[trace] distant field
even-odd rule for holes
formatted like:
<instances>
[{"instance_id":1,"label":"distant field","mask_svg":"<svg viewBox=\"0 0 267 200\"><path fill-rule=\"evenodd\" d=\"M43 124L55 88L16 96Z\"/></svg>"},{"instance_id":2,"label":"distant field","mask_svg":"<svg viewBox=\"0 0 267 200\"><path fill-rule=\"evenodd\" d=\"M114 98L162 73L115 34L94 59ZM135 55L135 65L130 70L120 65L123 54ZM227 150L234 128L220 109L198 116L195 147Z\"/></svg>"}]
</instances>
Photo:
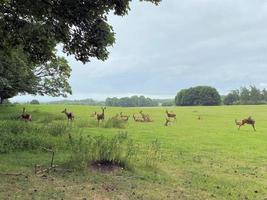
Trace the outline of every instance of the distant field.
<instances>
[{"instance_id":1,"label":"distant field","mask_svg":"<svg viewBox=\"0 0 267 200\"><path fill-rule=\"evenodd\" d=\"M142 110L150 115L154 121L150 123L136 123L131 117L128 124L124 129L96 127L94 120L88 116L94 111L100 112L100 107L78 106L72 106L68 105L67 109L75 114L75 121L69 126L76 126L72 134L77 136L81 135L102 135L109 137L117 134L121 131L127 132L129 138L133 139L135 144L140 144L140 148L144 147L156 139L160 142L162 157L156 166L151 168L144 166L142 162L136 162L131 170L121 170L109 172L102 172L89 168L85 170L65 173L59 172L50 173L47 177L38 177L34 175L34 164L49 165L51 155L41 150L18 151L0 154L0 199L114 199L224 199L230 199L234 200L241 199L267 199L267 106L229 106L207 107L177 107L167 108L177 113L177 121L168 127L164 127L165 117L165 108L114 108L108 107L106 111L106 120L120 112L132 115ZM50 123L49 118L59 121L67 121L61 112L66 106L62 105L24 105L33 116L32 124ZM15 116L19 115L23 106L0 106L0 127L4 121L15 122ZM55 157L55 164L63 166L68 157L68 150L59 147L66 141L68 135L52 136L58 146ZM251 126L246 125L238 131L233 120L245 118L251 115L256 121L256 133ZM21 176L9 175L5 173L19 173L27 174L27 178ZM140 160L145 159L145 154L139 154Z\"/></svg>"}]
</instances>

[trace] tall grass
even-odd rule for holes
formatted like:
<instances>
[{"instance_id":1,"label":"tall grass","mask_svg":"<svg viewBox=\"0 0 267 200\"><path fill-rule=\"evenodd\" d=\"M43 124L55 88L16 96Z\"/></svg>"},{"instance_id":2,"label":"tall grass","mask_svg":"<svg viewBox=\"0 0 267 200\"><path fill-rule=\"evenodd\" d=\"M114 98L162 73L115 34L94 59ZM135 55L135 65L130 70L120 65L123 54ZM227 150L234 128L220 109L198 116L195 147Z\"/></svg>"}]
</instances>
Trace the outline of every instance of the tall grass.
<instances>
[{"instance_id":1,"label":"tall grass","mask_svg":"<svg viewBox=\"0 0 267 200\"><path fill-rule=\"evenodd\" d=\"M78 139L74 139L70 134L69 139L70 148L71 152L70 163L73 167L78 168L84 168L91 164L115 165L127 168L129 168L136 151L132 140L128 138L128 136L126 132L117 135L113 137L109 138L102 136L93 136L95 137L90 136L84 137L82 136Z\"/></svg>"},{"instance_id":2,"label":"tall grass","mask_svg":"<svg viewBox=\"0 0 267 200\"><path fill-rule=\"evenodd\" d=\"M39 124L33 123L27 123L20 121L13 121L7 120L9 121L4 121L0 122L0 153L6 153L11 151L22 150L32 150L37 149L41 147L51 148L52 147L59 148L60 146L64 146L65 142L64 143L60 137L55 138L54 136L65 135L71 131L71 127L70 127L65 123L52 123L48 125Z\"/></svg>"},{"instance_id":3,"label":"tall grass","mask_svg":"<svg viewBox=\"0 0 267 200\"><path fill-rule=\"evenodd\" d=\"M126 128L127 122L124 121L120 119L116 118L109 118L106 122L105 120L103 127L106 128L120 128L118 129Z\"/></svg>"}]
</instances>

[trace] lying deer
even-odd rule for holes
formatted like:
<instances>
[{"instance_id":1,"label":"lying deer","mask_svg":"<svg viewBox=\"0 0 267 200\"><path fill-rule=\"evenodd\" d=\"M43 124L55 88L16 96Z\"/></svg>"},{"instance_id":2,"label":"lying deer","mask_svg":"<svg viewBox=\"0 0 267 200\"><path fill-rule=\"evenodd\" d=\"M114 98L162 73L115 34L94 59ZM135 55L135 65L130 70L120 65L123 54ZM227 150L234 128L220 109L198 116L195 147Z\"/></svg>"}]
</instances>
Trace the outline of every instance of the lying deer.
<instances>
[{"instance_id":1,"label":"lying deer","mask_svg":"<svg viewBox=\"0 0 267 200\"><path fill-rule=\"evenodd\" d=\"M61 112L65 114L68 120L69 121L73 121L74 119L74 114L71 112L67 112L67 109L66 108Z\"/></svg>"},{"instance_id":2,"label":"lying deer","mask_svg":"<svg viewBox=\"0 0 267 200\"><path fill-rule=\"evenodd\" d=\"M101 107L102 111L101 113L97 113L96 116L97 116L98 126L99 126L100 119L103 123L105 116L105 111L106 107Z\"/></svg>"},{"instance_id":3,"label":"lying deer","mask_svg":"<svg viewBox=\"0 0 267 200\"><path fill-rule=\"evenodd\" d=\"M126 115L123 115L122 111L120 114L120 116L121 120L126 121L128 121L130 116Z\"/></svg>"},{"instance_id":4,"label":"lying deer","mask_svg":"<svg viewBox=\"0 0 267 200\"><path fill-rule=\"evenodd\" d=\"M149 115L148 114L144 114L143 111L138 112L140 113L142 117L145 122L152 122L152 121Z\"/></svg>"},{"instance_id":5,"label":"lying deer","mask_svg":"<svg viewBox=\"0 0 267 200\"><path fill-rule=\"evenodd\" d=\"M252 119L250 115L249 117L244 119L240 121L235 120L236 126L237 124L238 128L239 131L240 127L246 124L248 124L252 126L254 130L255 131L256 131L255 126L255 120Z\"/></svg>"},{"instance_id":6,"label":"lying deer","mask_svg":"<svg viewBox=\"0 0 267 200\"><path fill-rule=\"evenodd\" d=\"M168 118L172 118L176 120L176 114L172 113L169 113L167 109L166 112Z\"/></svg>"},{"instance_id":7,"label":"lying deer","mask_svg":"<svg viewBox=\"0 0 267 200\"><path fill-rule=\"evenodd\" d=\"M116 115L111 118L114 120L118 120L119 118L119 114L117 113Z\"/></svg>"},{"instance_id":8,"label":"lying deer","mask_svg":"<svg viewBox=\"0 0 267 200\"><path fill-rule=\"evenodd\" d=\"M26 113L26 109L24 107L22 113L19 118L22 120L26 121L24 122L31 121L32 121L32 116L30 114Z\"/></svg>"},{"instance_id":9,"label":"lying deer","mask_svg":"<svg viewBox=\"0 0 267 200\"><path fill-rule=\"evenodd\" d=\"M144 119L141 117L136 117L134 113L133 115L133 118L135 122L144 122Z\"/></svg>"}]
</instances>

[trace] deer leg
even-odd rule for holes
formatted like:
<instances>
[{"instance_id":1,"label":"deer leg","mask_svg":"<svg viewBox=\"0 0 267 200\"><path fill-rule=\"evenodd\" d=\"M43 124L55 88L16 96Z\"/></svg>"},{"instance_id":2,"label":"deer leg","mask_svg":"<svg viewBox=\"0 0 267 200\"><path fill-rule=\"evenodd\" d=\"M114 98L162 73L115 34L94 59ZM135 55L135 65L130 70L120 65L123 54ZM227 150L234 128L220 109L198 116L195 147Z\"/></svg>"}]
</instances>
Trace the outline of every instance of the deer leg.
<instances>
[{"instance_id":1,"label":"deer leg","mask_svg":"<svg viewBox=\"0 0 267 200\"><path fill-rule=\"evenodd\" d=\"M255 131L256 131L255 126L253 123L252 126L254 130Z\"/></svg>"}]
</instances>

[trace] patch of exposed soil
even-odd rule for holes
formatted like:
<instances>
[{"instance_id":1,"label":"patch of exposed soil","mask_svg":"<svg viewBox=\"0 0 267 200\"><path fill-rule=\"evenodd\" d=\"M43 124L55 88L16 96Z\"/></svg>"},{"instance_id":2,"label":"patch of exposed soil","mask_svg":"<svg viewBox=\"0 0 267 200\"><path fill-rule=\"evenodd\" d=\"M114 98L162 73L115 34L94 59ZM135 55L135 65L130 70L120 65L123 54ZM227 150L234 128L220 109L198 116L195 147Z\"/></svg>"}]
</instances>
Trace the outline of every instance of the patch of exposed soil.
<instances>
[{"instance_id":1,"label":"patch of exposed soil","mask_svg":"<svg viewBox=\"0 0 267 200\"><path fill-rule=\"evenodd\" d=\"M124 164L108 161L96 161L92 163L89 163L89 167L90 167L95 170L106 172L110 172L114 171L123 170L125 169L125 165Z\"/></svg>"}]
</instances>

